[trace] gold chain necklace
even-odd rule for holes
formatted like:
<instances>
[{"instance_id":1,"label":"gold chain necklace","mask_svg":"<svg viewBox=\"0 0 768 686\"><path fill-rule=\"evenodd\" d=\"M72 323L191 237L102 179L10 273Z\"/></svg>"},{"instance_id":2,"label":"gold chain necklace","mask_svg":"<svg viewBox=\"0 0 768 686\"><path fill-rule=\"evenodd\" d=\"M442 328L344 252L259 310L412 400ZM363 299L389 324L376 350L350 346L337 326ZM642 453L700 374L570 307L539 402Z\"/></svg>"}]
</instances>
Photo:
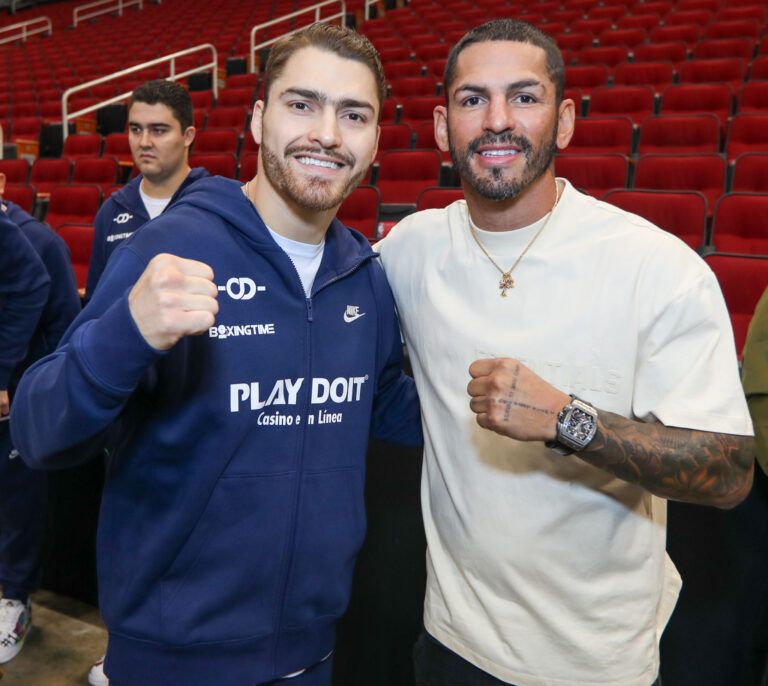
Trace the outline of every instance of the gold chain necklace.
<instances>
[{"instance_id":1,"label":"gold chain necklace","mask_svg":"<svg viewBox=\"0 0 768 686\"><path fill-rule=\"evenodd\" d=\"M514 270L545 228L551 218L560 196L560 189L559 184L555 180L556 190L556 197L553 205L544 222L534 236L521 253L513 265L507 271L503 270L490 254L480 240L476 233L470 217L469 224L470 230L474 239L482 251L491 262L500 272L502 276L499 282L499 287L502 297L507 297L506 291L514 288L514 280L511 275L512 271Z\"/></svg>"}]
</instances>

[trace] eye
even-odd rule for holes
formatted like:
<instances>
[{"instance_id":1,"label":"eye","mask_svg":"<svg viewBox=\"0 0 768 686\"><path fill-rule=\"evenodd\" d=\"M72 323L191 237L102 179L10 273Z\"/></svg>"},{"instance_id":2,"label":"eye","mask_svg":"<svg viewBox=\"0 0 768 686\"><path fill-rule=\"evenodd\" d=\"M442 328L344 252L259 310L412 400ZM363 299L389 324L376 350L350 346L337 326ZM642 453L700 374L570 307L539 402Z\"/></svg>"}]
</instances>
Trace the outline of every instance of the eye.
<instances>
[{"instance_id":1,"label":"eye","mask_svg":"<svg viewBox=\"0 0 768 686\"><path fill-rule=\"evenodd\" d=\"M525 93L521 93L523 94L518 94L515 98L516 101L525 104L533 104L537 101L532 95Z\"/></svg>"},{"instance_id":2,"label":"eye","mask_svg":"<svg viewBox=\"0 0 768 686\"><path fill-rule=\"evenodd\" d=\"M128 128L130 132L137 135L141 133L141 127L140 127L136 125L132 125Z\"/></svg>"},{"instance_id":3,"label":"eye","mask_svg":"<svg viewBox=\"0 0 768 686\"><path fill-rule=\"evenodd\" d=\"M344 115L348 120L358 123L366 123L366 117L362 114L358 112L350 112Z\"/></svg>"},{"instance_id":4,"label":"eye","mask_svg":"<svg viewBox=\"0 0 768 686\"><path fill-rule=\"evenodd\" d=\"M308 111L309 107L307 103L303 102L292 102L294 103L290 103L289 107L298 111Z\"/></svg>"},{"instance_id":5,"label":"eye","mask_svg":"<svg viewBox=\"0 0 768 686\"><path fill-rule=\"evenodd\" d=\"M465 99L462 103L465 106L473 107L479 105L482 101L481 96L474 95Z\"/></svg>"}]
</instances>

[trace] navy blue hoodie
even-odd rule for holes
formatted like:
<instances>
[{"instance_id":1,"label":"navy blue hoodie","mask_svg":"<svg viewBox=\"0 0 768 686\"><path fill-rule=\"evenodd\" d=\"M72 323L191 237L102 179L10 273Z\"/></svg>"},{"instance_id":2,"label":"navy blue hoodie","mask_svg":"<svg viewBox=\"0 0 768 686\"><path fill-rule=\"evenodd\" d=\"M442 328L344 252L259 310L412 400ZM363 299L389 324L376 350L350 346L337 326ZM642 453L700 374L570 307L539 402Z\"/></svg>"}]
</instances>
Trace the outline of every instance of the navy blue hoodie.
<instances>
[{"instance_id":1,"label":"navy blue hoodie","mask_svg":"<svg viewBox=\"0 0 768 686\"><path fill-rule=\"evenodd\" d=\"M94 236L84 298L86 304L90 299L109 258L116 248L135 231L150 220L139 191L143 176L140 174L118 191L111 195L101 206L94 220ZM192 169L170 200L166 210L182 195L189 185L197 180L209 176L206 169L200 167Z\"/></svg>"},{"instance_id":2,"label":"navy blue hoodie","mask_svg":"<svg viewBox=\"0 0 768 686\"><path fill-rule=\"evenodd\" d=\"M120 423L107 468L98 536L100 607L110 635L105 673L118 682L151 686L246 686L274 679L319 662L333 647L336 619L346 610L355 558L364 536L363 483L368 436L415 445L421 444L421 427L414 385L400 370L402 350L391 291L366 238L334 221L327 232L324 252L310 298L306 298L297 271L284 251L276 244L238 183L216 176L195 183L174 206L134 235L113 255L92 300L67 333L57 351L29 369L18 387L11 420L12 435L30 466L51 468L72 464L92 454L92 443L115 419ZM220 308L215 325L204 335L183 338L165 355L146 345L129 314L127 294L153 255L162 251L205 262L214 269Z\"/></svg>"},{"instance_id":3,"label":"navy blue hoodie","mask_svg":"<svg viewBox=\"0 0 768 686\"><path fill-rule=\"evenodd\" d=\"M28 355L30 341L36 328L50 291L50 279L40 258L19 227L0 213L0 390L9 390L15 370Z\"/></svg>"}]
</instances>

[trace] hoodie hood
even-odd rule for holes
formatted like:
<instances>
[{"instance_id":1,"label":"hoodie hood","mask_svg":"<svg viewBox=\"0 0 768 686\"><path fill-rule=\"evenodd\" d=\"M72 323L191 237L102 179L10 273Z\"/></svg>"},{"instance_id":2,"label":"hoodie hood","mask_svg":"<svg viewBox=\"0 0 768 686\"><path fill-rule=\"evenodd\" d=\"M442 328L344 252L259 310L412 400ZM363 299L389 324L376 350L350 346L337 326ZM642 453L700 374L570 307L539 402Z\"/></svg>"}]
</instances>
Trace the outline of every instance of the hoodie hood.
<instances>
[{"instance_id":1,"label":"hoodie hood","mask_svg":"<svg viewBox=\"0 0 768 686\"><path fill-rule=\"evenodd\" d=\"M122 207L133 212L140 208L144 209L139 190L144 175L140 174L109 197ZM190 172L176 191L169 202L169 208L179 196L180 197L189 186L196 181L209 176L208 171L203 167L195 167L190 170ZM144 210L144 221L148 221L149 217Z\"/></svg>"},{"instance_id":2,"label":"hoodie hood","mask_svg":"<svg viewBox=\"0 0 768 686\"><path fill-rule=\"evenodd\" d=\"M169 212L179 212L191 206L215 214L242 233L248 241L256 244L259 250L283 253L282 248L275 242L254 205L242 191L243 184L238 181L215 175L189 186L184 189ZM367 238L357 231L342 224L338 219L334 218L326 232L323 258L316 277L314 290L337 277L347 273L366 261L379 256L372 249ZM278 227L269 227L276 231Z\"/></svg>"}]
</instances>

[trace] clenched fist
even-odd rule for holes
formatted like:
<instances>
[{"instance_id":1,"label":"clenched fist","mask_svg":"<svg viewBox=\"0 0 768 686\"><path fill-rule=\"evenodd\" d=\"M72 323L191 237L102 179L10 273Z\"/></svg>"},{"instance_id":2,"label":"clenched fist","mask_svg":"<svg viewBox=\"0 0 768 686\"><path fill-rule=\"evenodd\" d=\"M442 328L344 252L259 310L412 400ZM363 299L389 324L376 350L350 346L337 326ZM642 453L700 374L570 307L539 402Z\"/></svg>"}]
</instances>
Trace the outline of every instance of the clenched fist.
<instances>
[{"instance_id":1,"label":"clenched fist","mask_svg":"<svg viewBox=\"0 0 768 686\"><path fill-rule=\"evenodd\" d=\"M213 325L218 311L217 288L213 281L214 275L212 268L201 262L167 254L158 254L149 263L129 294L129 306L131 314L141 333L149 345L158 350L169 350L181 337L202 333Z\"/></svg>"},{"instance_id":2,"label":"clenched fist","mask_svg":"<svg viewBox=\"0 0 768 686\"><path fill-rule=\"evenodd\" d=\"M546 441L556 438L557 415L570 400L570 396L554 387L517 360L501 358L475 360L468 370L473 377L468 386L471 410L476 413L477 423L482 427L518 440L529 441Z\"/></svg>"}]
</instances>

